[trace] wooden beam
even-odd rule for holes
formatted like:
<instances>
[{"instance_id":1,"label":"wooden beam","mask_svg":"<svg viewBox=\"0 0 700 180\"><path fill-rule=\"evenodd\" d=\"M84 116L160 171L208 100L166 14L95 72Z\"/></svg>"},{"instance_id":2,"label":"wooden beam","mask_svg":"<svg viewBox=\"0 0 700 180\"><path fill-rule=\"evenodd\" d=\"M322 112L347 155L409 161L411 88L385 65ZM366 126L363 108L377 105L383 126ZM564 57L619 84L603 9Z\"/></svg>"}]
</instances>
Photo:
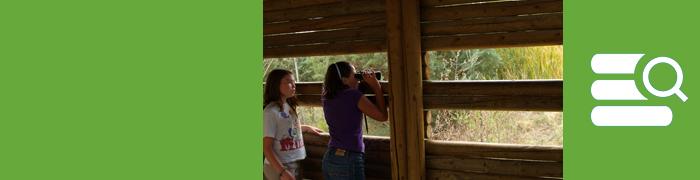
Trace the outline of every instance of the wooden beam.
<instances>
[{"instance_id":1,"label":"wooden beam","mask_svg":"<svg viewBox=\"0 0 700 180\"><path fill-rule=\"evenodd\" d=\"M385 41L381 40L374 40L370 41L361 41L345 42L321 44L306 45L294 46L286 46L278 47L264 48L263 52L264 54L264 58L297 57L308 56L322 56L346 54L365 53L380 52L386 50L386 45Z\"/></svg>"},{"instance_id":2,"label":"wooden beam","mask_svg":"<svg viewBox=\"0 0 700 180\"><path fill-rule=\"evenodd\" d=\"M531 46L554 45L559 45L563 43L563 30L543 30L541 31L536 31L514 32L507 33L485 34L462 35L454 36L426 37L423 38L423 48L426 50L455 50L481 48L499 48L512 47Z\"/></svg>"},{"instance_id":3,"label":"wooden beam","mask_svg":"<svg viewBox=\"0 0 700 180\"><path fill-rule=\"evenodd\" d=\"M514 111L562 111L562 97L540 96L461 96L426 96L424 99L424 109L458 109L481 110L491 110Z\"/></svg>"},{"instance_id":4,"label":"wooden beam","mask_svg":"<svg viewBox=\"0 0 700 180\"><path fill-rule=\"evenodd\" d=\"M299 95L321 95L322 93L322 82L298 82L300 83L296 83L296 94ZM389 89L388 91L389 85L390 84L386 81L380 81L380 84L385 95L388 95ZM364 93L368 94L371 92L366 92Z\"/></svg>"},{"instance_id":5,"label":"wooden beam","mask_svg":"<svg viewBox=\"0 0 700 180\"><path fill-rule=\"evenodd\" d=\"M402 104L405 100L404 97L405 93L403 87L403 64L400 62L404 59L402 37L403 39L402 26L402 21L401 17L402 7L401 0L386 0L387 34L387 42L388 46L387 53L389 69L389 76L392 81L392 85L389 89L392 95L393 101L388 101L389 109L389 118L391 131L390 136L392 140L390 145L392 174L392 180L403 180L408 178L407 173L407 165L406 139L405 134L406 122L400 121L408 115L404 114L405 110Z\"/></svg>"},{"instance_id":6,"label":"wooden beam","mask_svg":"<svg viewBox=\"0 0 700 180\"><path fill-rule=\"evenodd\" d=\"M316 107L321 107L321 101L322 95L317 94L315 95L297 95L297 100L298 98L299 105L303 106ZM390 100L388 95L386 95L384 96L387 103L391 101ZM374 95L364 95L367 96L369 99L370 97L370 101L374 101L372 99Z\"/></svg>"},{"instance_id":7,"label":"wooden beam","mask_svg":"<svg viewBox=\"0 0 700 180\"><path fill-rule=\"evenodd\" d=\"M419 0L386 0L388 50L390 89L390 109L392 162L393 179L425 179L425 158L424 135L422 83L420 21L420 13Z\"/></svg>"},{"instance_id":8,"label":"wooden beam","mask_svg":"<svg viewBox=\"0 0 700 180\"><path fill-rule=\"evenodd\" d=\"M439 21L461 19L475 18L492 17L512 16L532 14L563 12L563 0L530 0L528 1L507 1L492 3L477 4L458 6L441 7L431 8L423 8L423 13L421 16L422 21Z\"/></svg>"},{"instance_id":9,"label":"wooden beam","mask_svg":"<svg viewBox=\"0 0 700 180\"><path fill-rule=\"evenodd\" d=\"M500 81L426 81L424 88L424 109L459 109L482 110L500 110L531 111L563 111L563 81L559 80L502 80Z\"/></svg>"},{"instance_id":10,"label":"wooden beam","mask_svg":"<svg viewBox=\"0 0 700 180\"><path fill-rule=\"evenodd\" d=\"M373 151L386 151L386 152L390 151L389 145L391 140L387 137L377 136L372 136L366 135L363 140L365 144L365 149ZM323 134L319 136L313 135L304 135L304 138L305 144L307 143L311 145L320 146L325 146L328 144L330 137L328 133L321 133Z\"/></svg>"},{"instance_id":11,"label":"wooden beam","mask_svg":"<svg viewBox=\"0 0 700 180\"><path fill-rule=\"evenodd\" d=\"M444 6L449 5L456 5L463 4L476 3L494 1L499 1L497 0L421 0L421 6L424 7Z\"/></svg>"},{"instance_id":12,"label":"wooden beam","mask_svg":"<svg viewBox=\"0 0 700 180\"><path fill-rule=\"evenodd\" d=\"M531 160L548 161L563 162L563 148L560 146L544 146L526 145L504 144L469 142L450 141L428 140L426 143L426 153L430 155L457 156L466 157L493 158Z\"/></svg>"},{"instance_id":13,"label":"wooden beam","mask_svg":"<svg viewBox=\"0 0 700 180\"><path fill-rule=\"evenodd\" d=\"M563 167L561 162L529 161L502 159L492 159L472 158L468 158L449 156L426 156L426 165L428 169L434 169L455 171L462 172L477 172L495 174L537 177L562 177L563 173Z\"/></svg>"},{"instance_id":14,"label":"wooden beam","mask_svg":"<svg viewBox=\"0 0 700 180\"><path fill-rule=\"evenodd\" d=\"M405 104L405 112L409 116L405 119L406 125L406 136L407 166L407 171L408 179L419 180L424 180L426 177L425 170L426 162L425 157L424 134L423 106L422 77L422 65L423 57L421 51L420 11L419 0L404 0L402 6L402 29L405 40L403 41L404 55L403 63L405 63L403 74L406 78L404 80L405 83L403 87L407 89L404 98L406 99Z\"/></svg>"},{"instance_id":15,"label":"wooden beam","mask_svg":"<svg viewBox=\"0 0 700 180\"><path fill-rule=\"evenodd\" d=\"M464 96L425 96L424 99L423 108L427 110L432 109L458 109L481 110L519 111L563 111L562 97L546 96ZM300 105L314 107L321 107L321 95L297 95ZM386 96L384 97L388 99L390 97Z\"/></svg>"},{"instance_id":16,"label":"wooden beam","mask_svg":"<svg viewBox=\"0 0 700 180\"><path fill-rule=\"evenodd\" d=\"M454 180L554 180L561 179L563 178L549 177L529 177L508 175L504 175L485 173L466 172L460 171L439 170L427 169L427 179L432 180L447 180L445 179Z\"/></svg>"},{"instance_id":17,"label":"wooden beam","mask_svg":"<svg viewBox=\"0 0 700 180\"><path fill-rule=\"evenodd\" d=\"M469 80L445 81L423 80L423 89L424 95L431 96L471 96L480 95L484 96L495 95L518 95L541 96L562 96L563 90L563 80ZM301 95L320 95L322 90L322 82L301 82L296 84L296 94ZM385 94L388 93L389 83L382 80L381 85Z\"/></svg>"},{"instance_id":18,"label":"wooden beam","mask_svg":"<svg viewBox=\"0 0 700 180\"><path fill-rule=\"evenodd\" d=\"M475 96L479 95L484 96L506 95L541 96L562 96L563 90L563 80L462 80L460 81L424 81L425 85L423 91L426 96Z\"/></svg>"},{"instance_id":19,"label":"wooden beam","mask_svg":"<svg viewBox=\"0 0 700 180\"><path fill-rule=\"evenodd\" d=\"M313 18L338 16L355 14L378 13L384 12L385 6L384 7L385 0L354 0L352 1L348 1L333 3L315 5L289 9L269 11L264 11L263 17L264 23L269 23L285 21L303 20Z\"/></svg>"},{"instance_id":20,"label":"wooden beam","mask_svg":"<svg viewBox=\"0 0 700 180\"><path fill-rule=\"evenodd\" d=\"M553 13L551 14L543 14L523 16L498 17L492 18L471 19L450 21L430 22L423 23L421 28L423 36L445 36L465 34L487 33L500 32L513 32L531 30L552 30L563 29L563 13Z\"/></svg>"},{"instance_id":21,"label":"wooden beam","mask_svg":"<svg viewBox=\"0 0 700 180\"><path fill-rule=\"evenodd\" d=\"M426 148L427 162L426 166L428 179L455 177L466 179L556 179L562 177L563 148L559 146L544 146L488 143L429 140L425 144ZM367 170L368 179L377 178L386 179L390 176L389 171L390 158L386 155L390 154L390 141L389 137L365 136L367 162L372 168ZM328 134L324 133L320 136L304 134L304 139L307 152L307 160L311 160L317 164L305 168L306 177L315 177L307 173L320 173L320 161L330 138ZM375 177L376 172L387 173ZM384 167L384 171L377 171L378 167ZM430 174L437 172L440 174Z\"/></svg>"},{"instance_id":22,"label":"wooden beam","mask_svg":"<svg viewBox=\"0 0 700 180\"><path fill-rule=\"evenodd\" d=\"M317 107L322 107L321 104L321 95L297 95L297 97L296 97L300 106Z\"/></svg>"},{"instance_id":23,"label":"wooden beam","mask_svg":"<svg viewBox=\"0 0 700 180\"><path fill-rule=\"evenodd\" d=\"M296 8L310 6L314 6L333 3L337 3L346 1L348 0L264 0L263 4L264 8L264 11L271 11Z\"/></svg>"},{"instance_id":24,"label":"wooden beam","mask_svg":"<svg viewBox=\"0 0 700 180\"><path fill-rule=\"evenodd\" d=\"M263 34L267 35L313 31L329 30L351 28L357 28L371 26L383 26L386 22L386 14L382 13L366 13L368 14L363 14L339 16L319 19L302 20L300 21L264 24Z\"/></svg>"},{"instance_id":25,"label":"wooden beam","mask_svg":"<svg viewBox=\"0 0 700 180\"><path fill-rule=\"evenodd\" d=\"M386 35L385 33L386 27L382 26L374 26L370 27L346 29L300 33L277 35L263 36L264 47L270 47L292 45L298 45L322 43L347 42L352 41L380 40L385 42Z\"/></svg>"},{"instance_id":26,"label":"wooden beam","mask_svg":"<svg viewBox=\"0 0 700 180\"><path fill-rule=\"evenodd\" d=\"M430 57L428 52L426 51L422 51L421 53L422 59L421 64L422 74L422 78L423 82L425 82L430 79ZM423 137L426 139L430 139L428 134L431 134L432 130L432 125L431 127L432 119L431 111L423 110L423 133L424 133ZM425 85L424 88L423 93L425 93Z\"/></svg>"},{"instance_id":27,"label":"wooden beam","mask_svg":"<svg viewBox=\"0 0 700 180\"><path fill-rule=\"evenodd\" d=\"M563 81L559 80L488 80L484 81L423 81L423 109L460 109L483 110L504 110L527 111L563 111ZM322 83L297 83L297 97L300 101L300 104L306 106L320 106L321 92ZM388 83L382 83L383 87L388 89ZM385 97L389 95L385 88ZM389 102L394 100L387 98Z\"/></svg>"}]
</instances>

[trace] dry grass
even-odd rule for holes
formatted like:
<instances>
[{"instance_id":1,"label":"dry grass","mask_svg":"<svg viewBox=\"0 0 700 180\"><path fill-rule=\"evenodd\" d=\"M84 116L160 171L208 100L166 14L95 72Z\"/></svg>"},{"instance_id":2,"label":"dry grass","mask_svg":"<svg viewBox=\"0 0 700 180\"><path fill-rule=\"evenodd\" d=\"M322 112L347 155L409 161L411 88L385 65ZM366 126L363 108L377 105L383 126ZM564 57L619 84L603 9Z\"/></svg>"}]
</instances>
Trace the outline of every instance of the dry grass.
<instances>
[{"instance_id":1,"label":"dry grass","mask_svg":"<svg viewBox=\"0 0 700 180\"><path fill-rule=\"evenodd\" d=\"M430 139L445 140L539 145L563 145L563 121L561 112L492 111L446 110L432 110L432 121L428 125L430 129L428 136ZM431 76L434 80L479 80L502 79L563 79L563 46L543 46L538 47L491 49L467 50L443 52L431 52L430 56ZM342 60L350 61L360 68L372 67L386 72L387 67L385 54L376 53L372 54L296 58L298 65L294 65L292 60L280 61L276 59L266 59L264 70L272 68L283 68L293 70L296 66L301 75L300 80L319 81L328 64ZM322 109L318 107L300 107L299 112L303 123L316 126L327 131L327 126L324 119ZM389 123L378 122L368 119L369 125L369 135L389 136Z\"/></svg>"},{"instance_id":2,"label":"dry grass","mask_svg":"<svg viewBox=\"0 0 700 180\"><path fill-rule=\"evenodd\" d=\"M456 110L435 110L431 112L434 121L429 122L430 132L429 139L460 141L499 143L520 144L545 145L562 145L563 141L563 133L562 112L538 112L516 111L478 111Z\"/></svg>"}]
</instances>

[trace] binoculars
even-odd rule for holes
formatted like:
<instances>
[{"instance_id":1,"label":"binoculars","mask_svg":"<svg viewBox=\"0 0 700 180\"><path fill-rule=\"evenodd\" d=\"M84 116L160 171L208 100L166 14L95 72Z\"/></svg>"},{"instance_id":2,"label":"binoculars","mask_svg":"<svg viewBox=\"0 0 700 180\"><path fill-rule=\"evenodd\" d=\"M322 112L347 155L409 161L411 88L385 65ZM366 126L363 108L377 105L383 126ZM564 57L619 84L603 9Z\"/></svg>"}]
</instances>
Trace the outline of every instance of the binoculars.
<instances>
[{"instance_id":1,"label":"binoculars","mask_svg":"<svg viewBox=\"0 0 700 180\"><path fill-rule=\"evenodd\" d=\"M361 73L357 73L354 75L356 79L361 81L365 79L363 79L363 74ZM381 72L375 72L375 76L377 80L381 80Z\"/></svg>"},{"instance_id":2,"label":"binoculars","mask_svg":"<svg viewBox=\"0 0 700 180\"><path fill-rule=\"evenodd\" d=\"M361 82L358 87L358 90L363 93L366 94L374 94L374 93L367 83L363 82ZM356 75L355 73L355 78L361 81L363 80L363 76L361 73L357 73ZM375 76L377 80L381 80L381 73L379 72L375 72ZM370 100L374 102L374 98L370 98Z\"/></svg>"}]
</instances>

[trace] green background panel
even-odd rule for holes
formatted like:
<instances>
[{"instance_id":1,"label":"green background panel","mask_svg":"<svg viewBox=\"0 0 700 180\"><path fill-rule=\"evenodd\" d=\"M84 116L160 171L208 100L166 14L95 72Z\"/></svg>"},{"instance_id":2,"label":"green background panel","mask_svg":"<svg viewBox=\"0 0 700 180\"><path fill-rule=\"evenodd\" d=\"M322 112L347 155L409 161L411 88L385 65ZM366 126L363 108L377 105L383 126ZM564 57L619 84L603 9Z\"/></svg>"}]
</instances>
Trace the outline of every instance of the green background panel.
<instances>
[{"instance_id":1,"label":"green background panel","mask_svg":"<svg viewBox=\"0 0 700 180\"><path fill-rule=\"evenodd\" d=\"M70 1L0 1L0 179L224 179L260 179L262 170L261 157L261 103L262 27L262 1Z\"/></svg>"},{"instance_id":2,"label":"green background panel","mask_svg":"<svg viewBox=\"0 0 700 180\"><path fill-rule=\"evenodd\" d=\"M591 1L565 1L565 34L564 38L565 50L564 119L565 123L565 179L685 179L696 176L696 165L700 158L696 153L700 151L695 138L699 136L700 123L696 118L699 114L697 101L700 97L698 83L700 63L696 49L699 39L700 26L694 22L698 14L697 8L699 3L692 1L608 1L595 0ZM673 120L670 126L664 127L596 127L590 119L591 110L598 105L628 106L643 105L667 105L673 110ZM642 72L645 64L654 58L663 56L674 58L682 67L685 79L681 89L689 98L687 102L683 102L676 96L660 98L649 93L642 84ZM590 92L591 83L600 79L631 79L637 81L637 86L641 93L650 100L644 101L595 101ZM638 53L645 54L638 64L634 75L598 75L593 73L590 63L592 56L599 53ZM651 76L652 81L659 81L656 86L660 90L671 87L675 81L676 76L670 66L664 64L655 66Z\"/></svg>"}]
</instances>

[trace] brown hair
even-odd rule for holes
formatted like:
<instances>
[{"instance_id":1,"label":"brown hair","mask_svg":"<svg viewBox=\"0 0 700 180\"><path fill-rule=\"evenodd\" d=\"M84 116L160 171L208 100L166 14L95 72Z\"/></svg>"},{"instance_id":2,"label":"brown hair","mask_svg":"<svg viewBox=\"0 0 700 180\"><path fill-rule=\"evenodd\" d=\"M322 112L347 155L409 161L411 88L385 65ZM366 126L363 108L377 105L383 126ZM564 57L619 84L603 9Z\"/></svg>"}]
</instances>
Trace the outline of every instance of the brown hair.
<instances>
[{"instance_id":1,"label":"brown hair","mask_svg":"<svg viewBox=\"0 0 700 180\"><path fill-rule=\"evenodd\" d=\"M264 98L263 109L270 103L274 103L281 109L283 109L283 105L280 101L282 97L280 90L280 84L283 78L287 75L292 75L292 72L287 70L281 69L275 69L268 73L266 80L264 91ZM297 105L298 105L296 97L287 98L286 102L290 105L292 112L295 116L297 115L296 110Z\"/></svg>"},{"instance_id":2,"label":"brown hair","mask_svg":"<svg viewBox=\"0 0 700 180\"><path fill-rule=\"evenodd\" d=\"M328 99L332 99L341 91L350 87L344 84L343 83L341 77L349 77L352 72L352 67L349 62L341 61L336 63L335 63L328 66L323 85L323 89L322 93L324 98Z\"/></svg>"}]
</instances>

